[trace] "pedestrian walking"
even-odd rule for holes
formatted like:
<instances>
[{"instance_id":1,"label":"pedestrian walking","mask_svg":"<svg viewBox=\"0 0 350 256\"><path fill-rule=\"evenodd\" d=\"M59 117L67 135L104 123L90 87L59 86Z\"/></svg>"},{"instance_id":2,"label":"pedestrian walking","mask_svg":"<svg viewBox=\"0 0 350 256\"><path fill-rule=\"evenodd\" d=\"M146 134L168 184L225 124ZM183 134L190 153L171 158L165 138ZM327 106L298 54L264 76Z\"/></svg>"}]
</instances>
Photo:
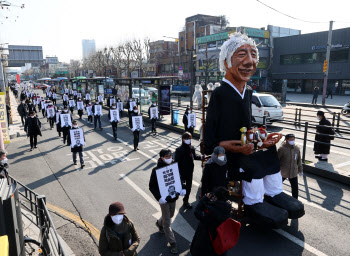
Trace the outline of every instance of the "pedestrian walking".
<instances>
[{"instance_id":1,"label":"pedestrian walking","mask_svg":"<svg viewBox=\"0 0 350 256\"><path fill-rule=\"evenodd\" d=\"M330 95L332 100L333 96L333 92L332 88L328 88L327 91L326 99L327 98L328 98Z\"/></svg>"},{"instance_id":2,"label":"pedestrian walking","mask_svg":"<svg viewBox=\"0 0 350 256\"><path fill-rule=\"evenodd\" d=\"M138 247L140 242L140 238L137 232L133 222L126 216L126 212L124 206L121 202L113 202L109 207L109 212L106 216L104 220L104 224L100 234L99 243L99 252L101 256L138 256L136 251Z\"/></svg>"},{"instance_id":3,"label":"pedestrian walking","mask_svg":"<svg viewBox=\"0 0 350 256\"><path fill-rule=\"evenodd\" d=\"M185 183L186 194L183 199L183 206L187 209L193 209L189 202L189 198L192 186L193 173L194 169L194 160L202 160L201 156L196 154L194 147L191 144L192 135L188 132L185 132L182 136L182 145L176 149L175 154L175 162L178 162L179 171L181 180L184 185Z\"/></svg>"},{"instance_id":4,"label":"pedestrian walking","mask_svg":"<svg viewBox=\"0 0 350 256\"><path fill-rule=\"evenodd\" d=\"M63 111L60 115L61 128L63 136L63 144L66 144L68 135L71 128L71 125L72 117L69 113L68 110L68 106L64 107ZM68 142L67 145L68 146L69 146Z\"/></svg>"},{"instance_id":5,"label":"pedestrian walking","mask_svg":"<svg viewBox=\"0 0 350 256\"><path fill-rule=\"evenodd\" d=\"M129 98L129 100L126 105L127 110L128 108L129 123L129 127L132 128L132 120L133 106L137 105L136 104L131 102L134 102L132 98Z\"/></svg>"},{"instance_id":6,"label":"pedestrian walking","mask_svg":"<svg viewBox=\"0 0 350 256\"><path fill-rule=\"evenodd\" d=\"M190 108L189 107L188 105L183 116L183 120L182 121L184 125L185 129L185 131L190 133L193 137L194 127L188 127L188 114L191 114L192 112Z\"/></svg>"},{"instance_id":7,"label":"pedestrian walking","mask_svg":"<svg viewBox=\"0 0 350 256\"><path fill-rule=\"evenodd\" d=\"M133 127L133 123L131 124L131 128L133 131L134 139L133 144L134 142L134 151L139 150L138 146L140 137L140 132L141 128L139 129ZM133 112L131 114L131 118L135 116L142 116L138 113L138 109L137 106L134 106L133 108Z\"/></svg>"},{"instance_id":8,"label":"pedestrian walking","mask_svg":"<svg viewBox=\"0 0 350 256\"><path fill-rule=\"evenodd\" d=\"M62 111L61 107L58 107L56 114L55 112L55 117L56 129L58 133L59 137L61 137L62 130L61 125L60 115L62 112Z\"/></svg>"},{"instance_id":9,"label":"pedestrian walking","mask_svg":"<svg viewBox=\"0 0 350 256\"><path fill-rule=\"evenodd\" d=\"M28 111L29 114L32 110L33 111L36 113L37 112L35 106L31 100L27 105Z\"/></svg>"},{"instance_id":10,"label":"pedestrian walking","mask_svg":"<svg viewBox=\"0 0 350 256\"><path fill-rule=\"evenodd\" d=\"M201 194L202 196L208 193L212 193L217 187L227 187L228 183L228 174L227 161L225 153L225 148L218 146L215 147L210 159L206 163L204 168L202 177L201 182L202 183L201 190Z\"/></svg>"},{"instance_id":11,"label":"pedestrian walking","mask_svg":"<svg viewBox=\"0 0 350 256\"><path fill-rule=\"evenodd\" d=\"M313 91L313 95L312 104L317 104L317 100L319 93L319 87L315 86Z\"/></svg>"},{"instance_id":12,"label":"pedestrian walking","mask_svg":"<svg viewBox=\"0 0 350 256\"><path fill-rule=\"evenodd\" d=\"M51 101L48 104L47 108L46 106L46 115L49 121L50 126L50 130L52 130L54 126L55 120L55 116L56 110L55 112L55 107Z\"/></svg>"},{"instance_id":13,"label":"pedestrian walking","mask_svg":"<svg viewBox=\"0 0 350 256\"><path fill-rule=\"evenodd\" d=\"M31 147L30 151L31 151L35 148L37 148L37 137L38 135L42 136L41 129L41 123L39 119L35 116L35 112L33 111L31 111L29 117L27 117L24 128L24 130L27 134L27 137L30 137L30 147Z\"/></svg>"},{"instance_id":14,"label":"pedestrian walking","mask_svg":"<svg viewBox=\"0 0 350 256\"><path fill-rule=\"evenodd\" d=\"M54 105L56 105L57 97L57 96L56 92L53 92L52 95L52 101Z\"/></svg>"},{"instance_id":15,"label":"pedestrian walking","mask_svg":"<svg viewBox=\"0 0 350 256\"><path fill-rule=\"evenodd\" d=\"M288 134L285 136L285 140L279 148L278 151L278 156L280 161L280 165L282 180L288 179L290 183L292 192L292 196L298 200L298 174L302 176L303 170L300 151L299 147L295 145L295 134Z\"/></svg>"},{"instance_id":16,"label":"pedestrian walking","mask_svg":"<svg viewBox=\"0 0 350 256\"><path fill-rule=\"evenodd\" d=\"M114 97L111 95L107 98L107 107L111 107L112 105L112 104L116 102Z\"/></svg>"},{"instance_id":17,"label":"pedestrian walking","mask_svg":"<svg viewBox=\"0 0 350 256\"><path fill-rule=\"evenodd\" d=\"M97 127L97 122L99 125L99 129L102 130L103 128L101 126L102 107L102 105L97 102L92 106L92 110L94 117L94 127L95 131Z\"/></svg>"},{"instance_id":18,"label":"pedestrian walking","mask_svg":"<svg viewBox=\"0 0 350 256\"><path fill-rule=\"evenodd\" d=\"M75 139L74 142L71 136L71 131L73 131L79 129L78 123L75 119L72 123L72 128L68 134L67 141L68 145L70 145L73 158L73 164L76 165L77 165L77 155L78 153L81 165L81 169L83 169L85 165L84 163L83 154L83 146L80 141L79 139L79 141ZM83 133L82 127L81 130ZM84 137L84 134L81 136ZM84 140L85 142L85 137Z\"/></svg>"},{"instance_id":19,"label":"pedestrian walking","mask_svg":"<svg viewBox=\"0 0 350 256\"><path fill-rule=\"evenodd\" d=\"M27 105L26 105L24 100L23 99L20 105L18 105L17 110L19 114L21 116L21 120L23 126L24 124L29 112L28 113L28 109Z\"/></svg>"},{"instance_id":20,"label":"pedestrian walking","mask_svg":"<svg viewBox=\"0 0 350 256\"><path fill-rule=\"evenodd\" d=\"M73 111L74 113L74 107L76 106L75 101L73 97L70 97L69 102L69 108L72 116L73 115L74 115Z\"/></svg>"},{"instance_id":21,"label":"pedestrian walking","mask_svg":"<svg viewBox=\"0 0 350 256\"><path fill-rule=\"evenodd\" d=\"M228 190L224 187L217 187L214 191L214 193L207 193L199 202L196 207L194 212L195 216L199 221L199 223L192 241L190 251L192 256L213 256L220 255L215 252L212 242L217 235L217 228L224 222L231 217L231 211L232 207L230 203L228 202L229 194ZM219 256L224 256L228 254L225 252Z\"/></svg>"},{"instance_id":22,"label":"pedestrian walking","mask_svg":"<svg viewBox=\"0 0 350 256\"><path fill-rule=\"evenodd\" d=\"M65 92L62 97L63 101L63 105L64 107L68 106L68 101L69 99L67 94Z\"/></svg>"},{"instance_id":23,"label":"pedestrian walking","mask_svg":"<svg viewBox=\"0 0 350 256\"><path fill-rule=\"evenodd\" d=\"M156 122L158 118L158 116L156 115L153 116L151 113L151 109L154 108L156 108L157 107L155 102L154 101L150 107L149 106L148 112L149 118L151 121L152 128L152 132L157 133L155 123L156 125ZM157 112L158 114L158 111Z\"/></svg>"},{"instance_id":24,"label":"pedestrian walking","mask_svg":"<svg viewBox=\"0 0 350 256\"><path fill-rule=\"evenodd\" d=\"M100 94L97 96L96 102L97 102L102 106L104 101L104 97L103 97L102 93L98 93Z\"/></svg>"},{"instance_id":25,"label":"pedestrian walking","mask_svg":"<svg viewBox=\"0 0 350 256\"><path fill-rule=\"evenodd\" d=\"M113 103L108 113L108 118L112 126L114 140L115 139L116 141L117 137L117 129L118 123L120 119L119 115L119 111L118 111L115 103Z\"/></svg>"},{"instance_id":26,"label":"pedestrian walking","mask_svg":"<svg viewBox=\"0 0 350 256\"><path fill-rule=\"evenodd\" d=\"M119 111L119 115L121 119L123 116L123 104L121 100L120 99L119 97L117 100L118 103L117 108Z\"/></svg>"},{"instance_id":27,"label":"pedestrian walking","mask_svg":"<svg viewBox=\"0 0 350 256\"><path fill-rule=\"evenodd\" d=\"M0 149L0 179L4 178L8 178L8 166L7 151L3 149Z\"/></svg>"},{"instance_id":28,"label":"pedestrian walking","mask_svg":"<svg viewBox=\"0 0 350 256\"><path fill-rule=\"evenodd\" d=\"M82 119L83 112L84 108L84 103L82 99L80 98L78 98L77 103L78 114L80 119Z\"/></svg>"},{"instance_id":29,"label":"pedestrian walking","mask_svg":"<svg viewBox=\"0 0 350 256\"><path fill-rule=\"evenodd\" d=\"M164 233L167 240L170 245L170 249L171 253L176 254L178 253L175 237L170 225L171 225L171 220L174 215L175 210L176 206L176 202L179 196L183 196L186 194L186 190L182 189L181 193L176 193L176 195L173 199L170 195L165 198L161 197L161 195L158 183L157 175L156 173L157 169L162 168L173 163L172 154L171 150L167 149L162 149L159 154L160 154L160 158L158 160L157 165L152 171L149 183L149 190L153 195L155 199L159 202L161 210L162 216L156 221L156 225L160 233Z\"/></svg>"},{"instance_id":30,"label":"pedestrian walking","mask_svg":"<svg viewBox=\"0 0 350 256\"><path fill-rule=\"evenodd\" d=\"M94 103L92 104L91 105L90 100L87 100L86 103L86 107L85 107L88 117L88 123L93 124L93 116L92 107Z\"/></svg>"},{"instance_id":31,"label":"pedestrian walking","mask_svg":"<svg viewBox=\"0 0 350 256\"><path fill-rule=\"evenodd\" d=\"M318 111L317 114L317 118L319 121L319 125L316 126L316 132L314 145L314 149L315 157L319 159L319 161L328 161L328 156L330 152L330 143L334 138L334 131L332 127L331 128L331 124L326 118L323 111Z\"/></svg>"}]
</instances>

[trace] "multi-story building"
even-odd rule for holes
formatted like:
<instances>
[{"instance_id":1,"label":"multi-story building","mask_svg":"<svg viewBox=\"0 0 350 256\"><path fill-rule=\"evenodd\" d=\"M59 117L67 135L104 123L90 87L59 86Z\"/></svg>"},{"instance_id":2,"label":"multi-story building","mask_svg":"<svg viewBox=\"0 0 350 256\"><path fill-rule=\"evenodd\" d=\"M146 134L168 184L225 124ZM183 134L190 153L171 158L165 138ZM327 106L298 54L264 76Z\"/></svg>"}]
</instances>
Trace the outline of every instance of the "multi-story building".
<instances>
[{"instance_id":1,"label":"multi-story building","mask_svg":"<svg viewBox=\"0 0 350 256\"><path fill-rule=\"evenodd\" d=\"M90 54L92 54L96 52L96 47L95 40L93 39L83 39L82 42L82 53L83 59L87 58Z\"/></svg>"}]
</instances>

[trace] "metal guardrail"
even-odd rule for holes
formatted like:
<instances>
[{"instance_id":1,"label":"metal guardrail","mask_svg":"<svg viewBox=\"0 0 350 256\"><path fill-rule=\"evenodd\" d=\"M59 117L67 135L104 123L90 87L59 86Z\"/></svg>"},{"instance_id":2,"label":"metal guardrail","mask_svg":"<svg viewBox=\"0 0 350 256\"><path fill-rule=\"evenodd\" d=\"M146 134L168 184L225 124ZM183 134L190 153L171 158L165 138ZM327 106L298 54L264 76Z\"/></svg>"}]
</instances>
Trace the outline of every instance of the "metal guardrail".
<instances>
[{"instance_id":1,"label":"metal guardrail","mask_svg":"<svg viewBox=\"0 0 350 256\"><path fill-rule=\"evenodd\" d=\"M37 194L33 191L18 181L13 178L14 177L9 176L10 181L18 184L21 206L34 215L34 220L24 215L26 218L40 229L40 242L46 250L47 255L54 256L65 256L63 248L56 230L48 210L46 206L46 197Z\"/></svg>"}]
</instances>

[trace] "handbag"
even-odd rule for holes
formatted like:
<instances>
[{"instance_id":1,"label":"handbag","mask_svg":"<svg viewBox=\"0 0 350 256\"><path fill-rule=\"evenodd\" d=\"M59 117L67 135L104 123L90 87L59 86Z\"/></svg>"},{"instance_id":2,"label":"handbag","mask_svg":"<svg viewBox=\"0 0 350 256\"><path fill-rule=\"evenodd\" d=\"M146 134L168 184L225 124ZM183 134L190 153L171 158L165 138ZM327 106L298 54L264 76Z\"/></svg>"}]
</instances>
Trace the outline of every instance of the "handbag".
<instances>
[{"instance_id":1,"label":"handbag","mask_svg":"<svg viewBox=\"0 0 350 256\"><path fill-rule=\"evenodd\" d=\"M241 223L236 221L231 218L229 218L221 224L216 228L217 235L214 240L212 240L212 236L208 230L209 234L212 245L216 254L220 255L224 253L232 248L237 244L239 237Z\"/></svg>"}]
</instances>

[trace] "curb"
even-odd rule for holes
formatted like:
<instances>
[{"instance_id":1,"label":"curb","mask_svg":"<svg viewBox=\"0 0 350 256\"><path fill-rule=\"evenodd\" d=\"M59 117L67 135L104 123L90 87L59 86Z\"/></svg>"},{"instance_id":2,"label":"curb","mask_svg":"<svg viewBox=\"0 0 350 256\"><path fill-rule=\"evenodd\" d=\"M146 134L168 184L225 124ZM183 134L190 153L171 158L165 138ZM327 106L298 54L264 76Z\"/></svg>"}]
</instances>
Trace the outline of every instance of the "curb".
<instances>
[{"instance_id":1,"label":"curb","mask_svg":"<svg viewBox=\"0 0 350 256\"><path fill-rule=\"evenodd\" d=\"M328 171L323 169L317 168L313 166L307 164L303 164L303 170L306 172L314 174L318 176L326 178L332 180L348 185L350 185L350 178L349 176L345 176L335 172Z\"/></svg>"},{"instance_id":2,"label":"curb","mask_svg":"<svg viewBox=\"0 0 350 256\"><path fill-rule=\"evenodd\" d=\"M286 102L287 105L293 105L306 107L323 108L328 108L339 109L343 109L343 106L335 105L318 105L307 103L291 102Z\"/></svg>"}]
</instances>

